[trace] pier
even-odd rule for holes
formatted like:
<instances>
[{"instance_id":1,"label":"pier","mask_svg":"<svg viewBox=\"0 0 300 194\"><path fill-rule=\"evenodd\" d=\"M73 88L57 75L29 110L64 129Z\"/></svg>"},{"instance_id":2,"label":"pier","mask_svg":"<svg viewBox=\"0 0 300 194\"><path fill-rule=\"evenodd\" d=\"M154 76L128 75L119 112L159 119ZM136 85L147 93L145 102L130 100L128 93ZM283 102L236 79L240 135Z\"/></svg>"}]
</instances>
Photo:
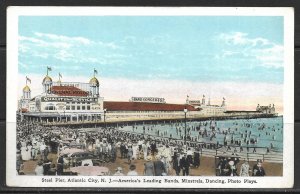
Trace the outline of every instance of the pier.
<instances>
[{"instance_id":1,"label":"pier","mask_svg":"<svg viewBox=\"0 0 300 194\"><path fill-rule=\"evenodd\" d=\"M60 122L42 122L41 124L44 126L68 126L73 128L82 127L98 127L122 125L130 125L135 124L133 125L142 124L156 124L165 123L180 122L184 122L185 119L183 115L182 117L170 118L133 118L135 117L123 119L122 118L118 119L111 119L92 121L86 121L88 120L78 122L74 121ZM251 115L231 115L211 116L187 117L187 122L194 121L203 121L216 120L241 119L246 119L267 118L271 118L278 117L278 115L276 114L253 114Z\"/></svg>"}]
</instances>

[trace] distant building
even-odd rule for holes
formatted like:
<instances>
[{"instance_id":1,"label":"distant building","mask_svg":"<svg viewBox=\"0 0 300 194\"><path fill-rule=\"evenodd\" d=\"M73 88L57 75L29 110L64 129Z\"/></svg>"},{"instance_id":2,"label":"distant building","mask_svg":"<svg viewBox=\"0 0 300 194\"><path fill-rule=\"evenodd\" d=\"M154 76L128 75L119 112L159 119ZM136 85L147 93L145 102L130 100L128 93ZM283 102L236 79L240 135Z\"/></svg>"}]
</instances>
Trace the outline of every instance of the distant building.
<instances>
[{"instance_id":1,"label":"distant building","mask_svg":"<svg viewBox=\"0 0 300 194\"><path fill-rule=\"evenodd\" d=\"M225 98L223 98L221 105L211 105L210 102L210 97L207 104L206 103L205 95L203 95L202 100L190 100L188 95L186 101L187 104L195 107L201 109L200 114L202 115L211 116L215 116L219 115L220 116L224 114L225 111L226 113L226 107Z\"/></svg>"},{"instance_id":2,"label":"distant building","mask_svg":"<svg viewBox=\"0 0 300 194\"><path fill-rule=\"evenodd\" d=\"M274 103L271 107L271 103L269 106L261 106L258 104L256 108L256 111L266 114L273 114L277 113L275 111L275 107Z\"/></svg>"}]
</instances>

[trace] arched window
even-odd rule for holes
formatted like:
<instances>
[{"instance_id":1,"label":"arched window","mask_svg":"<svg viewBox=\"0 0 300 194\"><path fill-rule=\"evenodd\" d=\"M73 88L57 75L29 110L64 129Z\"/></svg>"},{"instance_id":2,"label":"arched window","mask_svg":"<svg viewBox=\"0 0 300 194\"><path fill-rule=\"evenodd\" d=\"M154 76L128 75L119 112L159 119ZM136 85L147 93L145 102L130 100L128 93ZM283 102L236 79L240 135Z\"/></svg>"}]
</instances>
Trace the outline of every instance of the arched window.
<instances>
[{"instance_id":1,"label":"arched window","mask_svg":"<svg viewBox=\"0 0 300 194\"><path fill-rule=\"evenodd\" d=\"M50 103L46 105L48 106L45 107L45 110L56 110L55 106L53 105L55 104Z\"/></svg>"}]
</instances>

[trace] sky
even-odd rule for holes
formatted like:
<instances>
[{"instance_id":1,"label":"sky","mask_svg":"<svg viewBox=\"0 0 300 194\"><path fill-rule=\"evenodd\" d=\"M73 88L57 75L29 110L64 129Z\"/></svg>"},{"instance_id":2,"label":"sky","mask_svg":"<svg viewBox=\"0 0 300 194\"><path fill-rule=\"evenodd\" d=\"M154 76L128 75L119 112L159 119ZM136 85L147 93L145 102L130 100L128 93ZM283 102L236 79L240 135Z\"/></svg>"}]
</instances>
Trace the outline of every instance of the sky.
<instances>
[{"instance_id":1,"label":"sky","mask_svg":"<svg viewBox=\"0 0 300 194\"><path fill-rule=\"evenodd\" d=\"M250 16L139 16L20 16L19 21L19 53L18 58L20 97L22 88L25 84L25 76L30 77L32 81L30 85L33 96L41 93L42 87L41 82L46 73L46 67L51 66L52 70L49 75L56 81L60 72L63 76L62 81L77 81L88 82L93 75L93 68L97 69L100 83L100 95L107 100L122 100L126 101L132 96L141 96L164 97L168 103L184 103L187 94L192 99L200 99L204 93L215 104L221 104L222 98L226 98L228 109L254 110L257 104L266 105L274 103L278 110L282 112L283 80L284 65L283 60L284 51L283 32L283 17L267 16L254 17Z\"/></svg>"}]
</instances>

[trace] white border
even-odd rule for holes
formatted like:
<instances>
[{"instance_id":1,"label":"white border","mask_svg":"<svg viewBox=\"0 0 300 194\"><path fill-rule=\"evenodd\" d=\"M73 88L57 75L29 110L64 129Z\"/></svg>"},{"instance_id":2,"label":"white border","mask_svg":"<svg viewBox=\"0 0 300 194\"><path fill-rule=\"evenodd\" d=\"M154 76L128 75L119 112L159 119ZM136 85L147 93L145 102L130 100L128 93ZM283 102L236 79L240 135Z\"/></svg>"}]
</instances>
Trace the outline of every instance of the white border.
<instances>
[{"instance_id":1,"label":"white border","mask_svg":"<svg viewBox=\"0 0 300 194\"><path fill-rule=\"evenodd\" d=\"M6 161L6 182L8 186L29 187L105 187L156 188L292 188L294 181L294 75L294 8L261 8L255 7L251 8L231 7L222 8L218 7L213 8L209 7L202 8L198 7L8 7L7 12L7 101L6 105L7 115L6 114L7 121L6 125L7 139L6 144L7 150ZM258 182L257 184L236 184L232 183L222 184L215 183L205 184L173 184L165 183L161 184L155 183L140 184L134 183L118 183L114 185L104 182L96 184L92 182L78 183L41 183L42 177L34 176L16 176L16 164L15 160L16 154L16 122L17 96L18 54L18 17L22 15L39 16L103 16L107 15L120 16L219 16L284 16L284 102L284 120L283 177L262 177L258 178L250 177ZM187 177L191 180L201 179L205 180L207 178L214 180L227 180L229 177ZM90 178L104 178L108 181L109 177L83 177L87 180ZM182 177L167 177L169 179L177 179L181 180ZM165 177L155 177L156 180L163 180ZM234 177L235 180L244 180L244 178ZM146 177L137 177L141 180ZM61 178L71 178L69 177L58 177ZM128 179L131 177L123 177Z\"/></svg>"}]
</instances>

